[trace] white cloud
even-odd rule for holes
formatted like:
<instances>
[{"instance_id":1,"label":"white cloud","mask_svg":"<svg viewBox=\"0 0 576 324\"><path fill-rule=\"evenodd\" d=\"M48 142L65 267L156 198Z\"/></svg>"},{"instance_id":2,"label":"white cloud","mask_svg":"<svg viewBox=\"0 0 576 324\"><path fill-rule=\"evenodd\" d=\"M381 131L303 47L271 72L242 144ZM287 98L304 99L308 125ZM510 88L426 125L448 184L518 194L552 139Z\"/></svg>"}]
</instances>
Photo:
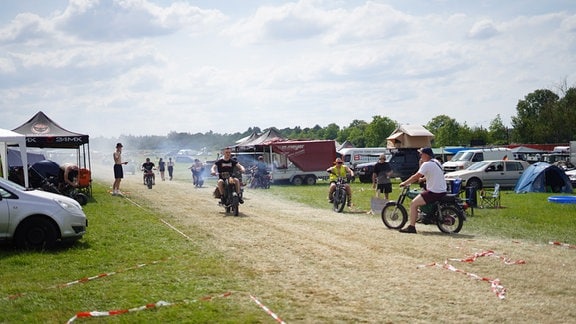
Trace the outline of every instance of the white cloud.
<instances>
[{"instance_id":1,"label":"white cloud","mask_svg":"<svg viewBox=\"0 0 576 324\"><path fill-rule=\"evenodd\" d=\"M0 20L0 108L8 112L1 128L17 127L40 109L68 128L97 135L142 134L165 134L170 131L203 132L210 130L222 133L242 132L249 127L310 127L332 123L345 127L354 119L371 121L373 115L383 115L403 123L424 124L437 115L445 114L470 125L486 124L499 113L507 124L517 101L536 89L550 87L565 79L571 84L576 76L574 53L576 17L575 8L556 9L532 8L530 13L513 14L524 6L519 2L503 3L483 2L482 6L471 3L434 2L434 6L417 1L323 1L317 0L244 2L242 11L235 11L238 4L210 6L211 2L195 6L187 2L128 0L72 0L64 7L52 6L41 12L11 8L9 19Z\"/></svg>"}]
</instances>

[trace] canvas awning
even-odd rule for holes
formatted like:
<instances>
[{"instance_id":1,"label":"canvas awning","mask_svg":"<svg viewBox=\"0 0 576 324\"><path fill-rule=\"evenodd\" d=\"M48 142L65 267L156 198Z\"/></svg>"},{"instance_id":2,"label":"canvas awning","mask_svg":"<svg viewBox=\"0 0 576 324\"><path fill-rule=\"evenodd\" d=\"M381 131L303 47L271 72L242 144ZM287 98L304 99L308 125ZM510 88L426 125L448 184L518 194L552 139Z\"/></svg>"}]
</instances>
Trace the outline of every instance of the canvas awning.
<instances>
[{"instance_id":1,"label":"canvas awning","mask_svg":"<svg viewBox=\"0 0 576 324\"><path fill-rule=\"evenodd\" d=\"M8 130L4 129L0 129L0 154L2 165L2 174L4 178L8 179L9 174L8 161L7 155L9 145L17 145L20 149L21 160L23 165L27 167L28 163L26 148L26 138L24 135ZM24 178L24 184L27 188L29 185L29 181L28 172L23 172Z\"/></svg>"}]
</instances>

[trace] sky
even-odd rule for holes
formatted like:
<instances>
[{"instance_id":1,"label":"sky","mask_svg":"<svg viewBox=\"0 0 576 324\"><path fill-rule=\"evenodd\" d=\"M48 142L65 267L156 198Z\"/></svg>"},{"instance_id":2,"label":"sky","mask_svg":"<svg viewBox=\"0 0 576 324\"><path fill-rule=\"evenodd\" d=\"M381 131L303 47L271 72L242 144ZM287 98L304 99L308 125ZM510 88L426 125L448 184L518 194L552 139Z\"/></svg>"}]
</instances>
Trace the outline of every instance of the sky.
<instances>
[{"instance_id":1,"label":"sky","mask_svg":"<svg viewBox=\"0 0 576 324\"><path fill-rule=\"evenodd\" d=\"M332 123L344 128L355 120L371 122L374 116L387 117L401 124L425 125L436 116L445 115L471 127L487 127L499 115L505 125L510 126L518 101L537 89L549 89L559 94L564 86L576 86L576 0L478 0L472 1L450 0L301 0L297 1L263 0L180 0L4 0L0 12L0 128L15 129L40 111L68 130L98 137L166 135L172 132L229 134L246 131L250 127L268 128L325 127Z\"/></svg>"}]
</instances>

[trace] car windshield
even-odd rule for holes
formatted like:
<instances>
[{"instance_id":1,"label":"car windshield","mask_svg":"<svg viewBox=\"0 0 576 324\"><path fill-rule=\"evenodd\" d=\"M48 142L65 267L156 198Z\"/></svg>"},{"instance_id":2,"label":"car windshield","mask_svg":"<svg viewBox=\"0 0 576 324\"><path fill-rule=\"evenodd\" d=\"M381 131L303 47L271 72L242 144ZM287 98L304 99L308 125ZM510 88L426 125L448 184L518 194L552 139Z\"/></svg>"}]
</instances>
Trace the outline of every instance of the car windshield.
<instances>
[{"instance_id":1,"label":"car windshield","mask_svg":"<svg viewBox=\"0 0 576 324\"><path fill-rule=\"evenodd\" d=\"M17 183L7 180L3 178L0 178L0 185L8 187L11 187L22 191L26 191L26 188Z\"/></svg>"},{"instance_id":2,"label":"car windshield","mask_svg":"<svg viewBox=\"0 0 576 324\"><path fill-rule=\"evenodd\" d=\"M469 170L476 170L480 169L489 163L485 161L479 161L481 162L476 162L471 165L466 169Z\"/></svg>"},{"instance_id":3,"label":"car windshield","mask_svg":"<svg viewBox=\"0 0 576 324\"><path fill-rule=\"evenodd\" d=\"M460 151L450 160L453 161L470 161L471 157L473 154L473 152L465 151Z\"/></svg>"}]
</instances>

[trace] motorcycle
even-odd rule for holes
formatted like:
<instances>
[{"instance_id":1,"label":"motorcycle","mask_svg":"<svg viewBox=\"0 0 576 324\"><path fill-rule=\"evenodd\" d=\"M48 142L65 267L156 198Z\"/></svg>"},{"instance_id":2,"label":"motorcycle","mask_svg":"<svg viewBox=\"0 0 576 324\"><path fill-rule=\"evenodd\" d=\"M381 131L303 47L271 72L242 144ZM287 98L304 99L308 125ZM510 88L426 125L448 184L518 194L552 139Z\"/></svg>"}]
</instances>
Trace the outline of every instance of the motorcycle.
<instances>
[{"instance_id":1,"label":"motorcycle","mask_svg":"<svg viewBox=\"0 0 576 324\"><path fill-rule=\"evenodd\" d=\"M271 180L271 176L270 172L266 171L265 173L259 172L256 168L252 168L251 173L250 188L257 188L268 189L270 188Z\"/></svg>"},{"instance_id":2,"label":"motorcycle","mask_svg":"<svg viewBox=\"0 0 576 324\"><path fill-rule=\"evenodd\" d=\"M346 186L347 182L345 178L339 176L336 181L336 188L332 194L331 198L333 205L333 210L336 212L342 212L347 203L348 195L346 190Z\"/></svg>"},{"instance_id":3,"label":"motorcycle","mask_svg":"<svg viewBox=\"0 0 576 324\"><path fill-rule=\"evenodd\" d=\"M202 167L194 167L190 170L192 170L193 183L196 188L200 188L203 186L204 182L203 176L204 168Z\"/></svg>"},{"instance_id":4,"label":"motorcycle","mask_svg":"<svg viewBox=\"0 0 576 324\"><path fill-rule=\"evenodd\" d=\"M80 191L76 188L66 183L58 184L58 180L54 176L50 176L42 179L41 185L41 189L44 191L50 192L66 196L71 198L77 201L80 205L85 206L88 202L88 196Z\"/></svg>"},{"instance_id":5,"label":"motorcycle","mask_svg":"<svg viewBox=\"0 0 576 324\"><path fill-rule=\"evenodd\" d=\"M418 222L425 224L436 224L440 231L444 233L459 233L463 226L463 223L466 219L462 200L455 194L448 194L440 200L420 207L420 210ZM384 224L391 229L398 229L403 228L408 221L408 213L403 204L406 197L413 199L419 194L419 191L410 191L410 186L404 186L397 200L388 202L382 210L381 217Z\"/></svg>"},{"instance_id":6,"label":"motorcycle","mask_svg":"<svg viewBox=\"0 0 576 324\"><path fill-rule=\"evenodd\" d=\"M236 186L234 182L230 180L230 176L226 174L223 174L222 177L224 180L224 195L219 197L219 191L217 187L215 190L215 198L220 198L219 205L223 206L227 214L232 214L235 216L239 216L239 209L240 201L242 198L243 192L241 188L239 195L236 191Z\"/></svg>"},{"instance_id":7,"label":"motorcycle","mask_svg":"<svg viewBox=\"0 0 576 324\"><path fill-rule=\"evenodd\" d=\"M154 174L152 170L148 170L144 169L144 182L148 189L152 189L153 183L154 185L154 180L153 178Z\"/></svg>"}]
</instances>

